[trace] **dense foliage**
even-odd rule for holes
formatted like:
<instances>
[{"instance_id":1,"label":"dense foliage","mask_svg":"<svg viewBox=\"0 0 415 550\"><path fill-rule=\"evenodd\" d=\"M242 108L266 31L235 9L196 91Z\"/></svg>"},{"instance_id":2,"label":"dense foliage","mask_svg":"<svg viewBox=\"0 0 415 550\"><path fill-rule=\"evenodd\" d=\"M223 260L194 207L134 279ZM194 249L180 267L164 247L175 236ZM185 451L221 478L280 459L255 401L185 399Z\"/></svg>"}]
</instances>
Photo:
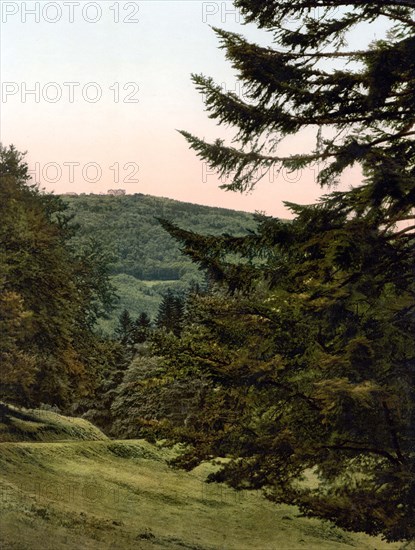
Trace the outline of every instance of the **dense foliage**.
<instances>
[{"instance_id":1,"label":"dense foliage","mask_svg":"<svg viewBox=\"0 0 415 550\"><path fill-rule=\"evenodd\" d=\"M110 266L111 273L131 275L140 280L165 281L177 280L188 274L188 279L197 274L197 270L187 258L181 255L177 244L160 226L156 218L160 217L174 220L182 226L186 228L218 235L225 231L235 235L246 234L248 228L255 228L251 214L224 209L209 207L141 194L118 196L85 195L76 197L66 196L62 197L79 226L74 242L79 243L87 242L92 238L98 242L112 259Z\"/></svg>"},{"instance_id":2,"label":"dense foliage","mask_svg":"<svg viewBox=\"0 0 415 550\"><path fill-rule=\"evenodd\" d=\"M0 146L0 326L1 398L24 404L46 403L67 406L80 396L92 392L102 359L101 344L92 332L98 317L110 309L113 299L113 290L108 280L105 258L98 250L85 247L75 251L69 242L73 234L69 226L65 206L57 197L40 192L36 186L30 184L27 166L22 155L13 146L6 148Z\"/></svg>"},{"instance_id":3,"label":"dense foliage","mask_svg":"<svg viewBox=\"0 0 415 550\"><path fill-rule=\"evenodd\" d=\"M349 176L349 191L332 191L313 205L288 204L294 215L292 223L257 215L255 230L247 218L235 218L236 227L215 219L216 231L212 231L212 209L207 209L209 222L193 223L187 214L196 207L199 222L204 208L138 195L131 197L79 197L66 199L81 228L76 237L61 201L27 185L27 167L14 149L1 149L0 256L0 353L3 366L1 395L19 402L65 402L84 394L78 407L116 436L162 438L188 443L187 452L175 462L187 469L213 457L228 457L211 481L225 481L236 488L263 489L270 500L295 504L306 514L332 520L345 529L381 534L388 540L415 540L415 305L414 272L415 140L415 46L413 9L407 0L361 2L357 0L235 0L247 20L272 34L275 48L249 43L240 35L215 29L227 56L245 88L244 99L225 91L209 78L195 74L193 80L206 99L209 116L236 129L231 146L220 140L210 144L183 131L194 150L223 176L233 176L228 190L244 191L257 185L258 173L284 168L300 169L312 163L324 163L318 179L323 187L334 186L349 167L360 165L363 177ZM153 327L146 313L119 312L115 341L101 340L93 334L93 324L111 302L111 291L97 242L113 257L112 272L123 277L190 280L195 273L162 233L162 226L178 243L187 256L207 273L205 292L193 292L183 304L172 291L165 294ZM347 32L380 18L389 20L392 28L387 36L358 51L347 51ZM316 148L308 154L278 155L280 142L311 127L317 131ZM163 206L150 212L149 202Z\"/></svg>"},{"instance_id":4,"label":"dense foliage","mask_svg":"<svg viewBox=\"0 0 415 550\"><path fill-rule=\"evenodd\" d=\"M236 129L233 147L220 140L210 144L183 131L196 153L224 176L233 176L229 190L250 190L257 182L258 170L299 169L313 162L325 163L318 177L322 186L334 185L347 168L359 164L364 177L351 179L349 191L333 191L311 206L289 205L295 216L292 223L259 216L257 232L241 238L204 236L164 221L164 226L194 261L206 269L219 286L217 292L194 300L191 317L179 344L160 351L172 377L204 375L212 385L189 427L172 427L172 437L186 438L193 448L179 461L188 468L213 455L234 458L214 477L238 487L263 488L271 500L296 504L308 514L330 519L346 529L360 530L395 540L415 538L415 370L414 259L415 227L413 220L415 201L415 45L413 11L408 2L315 0L281 1L235 0L246 19L273 34L275 48L260 47L233 33L215 29L226 53L244 86L245 98L224 91L209 78L198 75L192 78L205 97L209 116ZM357 52L347 50L347 32L386 17L392 26L386 37ZM285 137L311 127L318 129L315 151L279 157L278 146Z\"/></svg>"},{"instance_id":5,"label":"dense foliage","mask_svg":"<svg viewBox=\"0 0 415 550\"><path fill-rule=\"evenodd\" d=\"M168 331L171 332L177 336L181 333L184 316L185 305L183 296L175 295L170 289L163 298L162 302L161 302L156 320L156 324L158 328L163 328Z\"/></svg>"},{"instance_id":6,"label":"dense foliage","mask_svg":"<svg viewBox=\"0 0 415 550\"><path fill-rule=\"evenodd\" d=\"M64 196L62 198L73 217L73 223L79 225L73 239L74 247L92 246L95 242L111 260L109 266L111 281L116 289L119 300L109 318L100 320L99 325L107 334L113 334L120 314L126 308L134 318L144 311L155 321L159 306L169 288L174 289L175 293L186 291L193 282L203 282L203 277L195 265L180 253L179 246L162 228L157 220L158 217L170 219L186 228L201 232L218 235L224 232L235 235L242 235L255 228L255 223L251 214L219 208L215 208L140 194L121 196L102 196L96 195Z\"/></svg>"}]
</instances>

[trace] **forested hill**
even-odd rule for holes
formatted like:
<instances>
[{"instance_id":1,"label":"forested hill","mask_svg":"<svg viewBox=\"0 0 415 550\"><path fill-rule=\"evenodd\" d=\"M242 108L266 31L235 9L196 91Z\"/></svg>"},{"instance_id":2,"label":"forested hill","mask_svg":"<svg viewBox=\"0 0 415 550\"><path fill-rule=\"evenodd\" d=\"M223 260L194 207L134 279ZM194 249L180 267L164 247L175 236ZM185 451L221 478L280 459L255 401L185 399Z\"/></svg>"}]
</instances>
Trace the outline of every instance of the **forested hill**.
<instances>
[{"instance_id":1,"label":"forested hill","mask_svg":"<svg viewBox=\"0 0 415 550\"><path fill-rule=\"evenodd\" d=\"M252 214L221 208L217 208L182 202L170 199L140 194L123 196L97 195L62 196L74 218L74 222L80 226L75 239L76 246L84 246L92 240L111 258L110 264L113 281L120 297L120 301L109 324L104 322L103 326L110 331L115 327L115 320L124 307L136 316L143 310L154 318L163 293L168 286L183 290L193 280L200 278L197 267L186 257L181 254L178 245L162 227L156 219L158 217L169 219L181 227L201 233L242 235L250 229L254 229L256 225Z\"/></svg>"},{"instance_id":2,"label":"forested hill","mask_svg":"<svg viewBox=\"0 0 415 550\"><path fill-rule=\"evenodd\" d=\"M242 234L255 227L252 215L248 213L187 203L164 198L140 194L120 196L84 195L62 197L75 215L75 221L81 225L77 239L95 239L114 258L111 267L113 274L125 273L142 280L177 280L190 271L195 269L190 260L182 256L175 241L162 228L155 218L160 217L169 219L186 229L191 229L201 233L222 234L220 233Z\"/></svg>"}]
</instances>

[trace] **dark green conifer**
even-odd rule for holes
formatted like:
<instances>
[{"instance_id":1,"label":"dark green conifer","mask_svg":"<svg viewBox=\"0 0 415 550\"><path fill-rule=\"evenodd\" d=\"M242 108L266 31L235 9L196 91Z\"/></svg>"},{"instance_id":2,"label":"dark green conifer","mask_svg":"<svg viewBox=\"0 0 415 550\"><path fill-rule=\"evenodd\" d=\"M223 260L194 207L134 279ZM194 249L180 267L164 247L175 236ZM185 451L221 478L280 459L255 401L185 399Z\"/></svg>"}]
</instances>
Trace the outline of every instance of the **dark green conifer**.
<instances>
[{"instance_id":1,"label":"dark green conifer","mask_svg":"<svg viewBox=\"0 0 415 550\"><path fill-rule=\"evenodd\" d=\"M415 348L414 252L415 162L415 41L414 6L409 1L269 0L235 0L247 21L274 35L273 48L259 46L234 33L215 28L226 55L244 86L244 98L225 91L210 78L194 74L193 82L204 95L210 117L235 129L235 139L230 145L219 139L211 144L186 132L182 133L199 156L222 175L232 179L222 187L235 191L251 190L258 183L258 175L279 169L296 170L319 163L322 168L317 179L323 187L334 186L345 170L356 164L362 167L363 181L351 178L349 191L332 191L313 205L287 204L295 216L292 223L258 215L258 231L242 238L201 236L163 221L164 227L181 242L184 252L209 272L211 277L234 294L227 297L222 292L193 301L196 314L186 333L188 352L171 359L175 369L198 368L217 386L205 402L187 437L195 447L180 461L188 467L211 456L226 455L235 458L213 477L239 487L264 488L270 499L298 505L307 514L329 519L347 529L382 535L389 540L415 539ZM363 29L379 18L388 19L392 27L386 37L356 51L349 50L346 37L351 29ZM313 151L280 156L278 152L284 138L315 128L318 137ZM312 488L302 481L313 471L320 483Z\"/></svg>"},{"instance_id":2,"label":"dark green conifer","mask_svg":"<svg viewBox=\"0 0 415 550\"><path fill-rule=\"evenodd\" d=\"M177 336L179 336L181 332L185 306L184 305L184 300L179 296L174 294L172 290L168 289L159 307L155 325L159 328L164 328L167 332L171 332Z\"/></svg>"}]
</instances>

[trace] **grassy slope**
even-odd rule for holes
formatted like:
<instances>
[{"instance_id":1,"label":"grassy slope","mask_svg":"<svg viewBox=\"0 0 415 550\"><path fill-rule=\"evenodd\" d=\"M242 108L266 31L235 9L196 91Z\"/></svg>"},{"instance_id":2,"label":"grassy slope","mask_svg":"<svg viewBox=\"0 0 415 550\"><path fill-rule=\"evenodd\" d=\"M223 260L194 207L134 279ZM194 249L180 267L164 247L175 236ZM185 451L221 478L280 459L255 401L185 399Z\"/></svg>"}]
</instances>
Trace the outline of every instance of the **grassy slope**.
<instances>
[{"instance_id":1,"label":"grassy slope","mask_svg":"<svg viewBox=\"0 0 415 550\"><path fill-rule=\"evenodd\" d=\"M142 441L96 441L90 442L38 443L1 443L0 467L2 472L1 527L2 549L34 550L89 549L211 549L241 550L246 549L297 549L398 548L400 545L387 545L363 535L352 535L318 521L298 517L295 507L277 506L263 500L258 494L248 493L240 495L229 489L204 484L203 479L209 467L200 467L192 473L170 470L162 458L163 452Z\"/></svg>"},{"instance_id":2,"label":"grassy slope","mask_svg":"<svg viewBox=\"0 0 415 550\"><path fill-rule=\"evenodd\" d=\"M79 418L72 418L60 415L54 412L46 410L30 410L18 408L9 405L5 406L0 402L0 442L20 442L25 441L36 442L47 442L67 440L108 440L107 436L102 433L99 429L86 420Z\"/></svg>"},{"instance_id":3,"label":"grassy slope","mask_svg":"<svg viewBox=\"0 0 415 550\"><path fill-rule=\"evenodd\" d=\"M207 473L212 470L212 465L202 465L190 473L173 470L165 463L172 452L142 441L110 441L87 421L66 418L51 412L39 411L18 411L14 409L11 416L17 420L24 438L49 439L53 442L0 442L0 548L19 550L127 549L260 550L319 549L398 549L398 544L390 545L364 535L346 533L326 523L300 517L295 507L274 505L252 492L237 493L229 488L203 483ZM4 439L11 421L2 423ZM69 441L71 437L85 439Z\"/></svg>"}]
</instances>

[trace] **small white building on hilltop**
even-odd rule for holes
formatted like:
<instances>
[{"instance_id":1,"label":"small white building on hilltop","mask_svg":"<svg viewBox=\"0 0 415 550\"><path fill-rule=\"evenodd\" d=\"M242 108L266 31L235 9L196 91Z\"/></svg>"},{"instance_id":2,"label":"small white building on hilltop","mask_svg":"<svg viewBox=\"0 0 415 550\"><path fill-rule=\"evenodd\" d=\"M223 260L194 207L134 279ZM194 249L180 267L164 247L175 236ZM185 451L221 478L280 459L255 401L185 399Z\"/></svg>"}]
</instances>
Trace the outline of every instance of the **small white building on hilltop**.
<instances>
[{"instance_id":1,"label":"small white building on hilltop","mask_svg":"<svg viewBox=\"0 0 415 550\"><path fill-rule=\"evenodd\" d=\"M111 189L107 191L107 195L121 196L126 194L126 191L123 189Z\"/></svg>"}]
</instances>

